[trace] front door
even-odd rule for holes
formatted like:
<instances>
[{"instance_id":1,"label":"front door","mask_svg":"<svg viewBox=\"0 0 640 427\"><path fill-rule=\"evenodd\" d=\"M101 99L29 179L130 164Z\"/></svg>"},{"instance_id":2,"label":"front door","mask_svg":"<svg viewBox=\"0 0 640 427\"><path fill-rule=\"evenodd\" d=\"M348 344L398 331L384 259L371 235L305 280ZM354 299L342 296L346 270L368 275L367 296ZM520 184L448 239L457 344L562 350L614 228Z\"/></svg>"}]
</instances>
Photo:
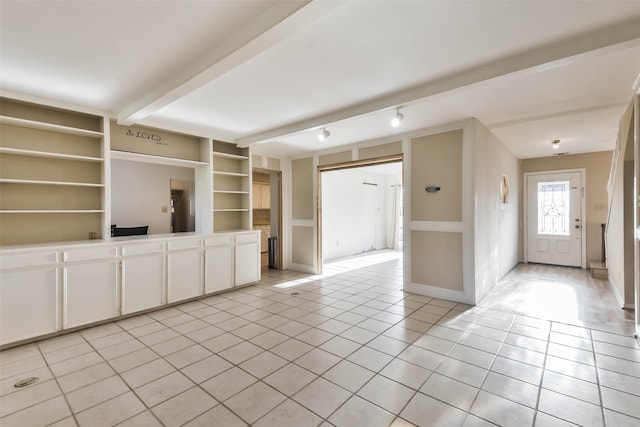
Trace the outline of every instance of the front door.
<instances>
[{"instance_id":1,"label":"front door","mask_svg":"<svg viewBox=\"0 0 640 427\"><path fill-rule=\"evenodd\" d=\"M527 174L527 262L580 267L582 264L582 229L583 225L582 210L582 200L583 194L582 171L538 174Z\"/></svg>"}]
</instances>

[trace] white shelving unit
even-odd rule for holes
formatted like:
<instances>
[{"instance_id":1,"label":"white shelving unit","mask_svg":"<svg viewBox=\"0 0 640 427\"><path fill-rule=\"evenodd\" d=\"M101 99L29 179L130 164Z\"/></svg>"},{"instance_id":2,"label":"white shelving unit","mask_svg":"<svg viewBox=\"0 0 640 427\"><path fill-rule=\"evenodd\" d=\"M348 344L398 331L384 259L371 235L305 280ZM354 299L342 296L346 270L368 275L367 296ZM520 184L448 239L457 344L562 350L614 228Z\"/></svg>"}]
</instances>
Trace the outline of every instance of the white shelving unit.
<instances>
[{"instance_id":1,"label":"white shelving unit","mask_svg":"<svg viewBox=\"0 0 640 427\"><path fill-rule=\"evenodd\" d=\"M250 193L251 189L251 170L248 149L240 149L229 143L213 141L213 225L214 231L245 230L251 229Z\"/></svg>"},{"instance_id":2,"label":"white shelving unit","mask_svg":"<svg viewBox=\"0 0 640 427\"><path fill-rule=\"evenodd\" d=\"M104 117L75 112L3 98L0 107L0 245L5 246L24 244L35 244L88 239L90 234L102 237L105 208L105 196Z\"/></svg>"}]
</instances>

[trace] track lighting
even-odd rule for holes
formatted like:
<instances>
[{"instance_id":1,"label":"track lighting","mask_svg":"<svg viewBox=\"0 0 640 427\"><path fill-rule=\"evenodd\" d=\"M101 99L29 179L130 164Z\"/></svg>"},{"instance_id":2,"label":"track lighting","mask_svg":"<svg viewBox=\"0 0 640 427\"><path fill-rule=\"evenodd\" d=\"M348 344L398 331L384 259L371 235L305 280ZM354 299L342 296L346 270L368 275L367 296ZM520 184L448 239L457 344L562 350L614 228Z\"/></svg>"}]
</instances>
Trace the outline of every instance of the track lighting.
<instances>
[{"instance_id":1,"label":"track lighting","mask_svg":"<svg viewBox=\"0 0 640 427\"><path fill-rule=\"evenodd\" d=\"M391 121L391 125L394 127L399 127L402 122L404 118L404 115L398 111L400 110L398 109L397 109L395 114Z\"/></svg>"},{"instance_id":2,"label":"track lighting","mask_svg":"<svg viewBox=\"0 0 640 427\"><path fill-rule=\"evenodd\" d=\"M552 147L552 148L556 150L559 149L559 145L560 141L559 139L555 139L551 141Z\"/></svg>"},{"instance_id":3,"label":"track lighting","mask_svg":"<svg viewBox=\"0 0 640 427\"><path fill-rule=\"evenodd\" d=\"M321 141L322 141L328 138L331 134L326 128L322 128L318 135L318 139Z\"/></svg>"}]
</instances>

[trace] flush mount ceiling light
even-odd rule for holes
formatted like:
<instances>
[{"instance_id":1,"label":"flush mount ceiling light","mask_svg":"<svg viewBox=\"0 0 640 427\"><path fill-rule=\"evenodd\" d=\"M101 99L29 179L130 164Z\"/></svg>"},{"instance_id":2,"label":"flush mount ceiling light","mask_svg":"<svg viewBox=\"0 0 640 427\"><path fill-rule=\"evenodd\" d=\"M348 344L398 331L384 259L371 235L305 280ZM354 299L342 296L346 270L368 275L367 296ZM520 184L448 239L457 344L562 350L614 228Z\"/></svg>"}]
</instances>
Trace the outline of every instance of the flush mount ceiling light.
<instances>
[{"instance_id":1,"label":"flush mount ceiling light","mask_svg":"<svg viewBox=\"0 0 640 427\"><path fill-rule=\"evenodd\" d=\"M318 135L318 139L321 141L322 141L328 138L331 134L326 128L322 128L319 133Z\"/></svg>"},{"instance_id":2,"label":"flush mount ceiling light","mask_svg":"<svg viewBox=\"0 0 640 427\"><path fill-rule=\"evenodd\" d=\"M560 140L559 139L555 139L551 141L552 147L552 148L556 150L559 149Z\"/></svg>"},{"instance_id":3,"label":"flush mount ceiling light","mask_svg":"<svg viewBox=\"0 0 640 427\"><path fill-rule=\"evenodd\" d=\"M396 113L390 122L393 127L399 127L402 122L404 118L404 116L397 108Z\"/></svg>"}]
</instances>

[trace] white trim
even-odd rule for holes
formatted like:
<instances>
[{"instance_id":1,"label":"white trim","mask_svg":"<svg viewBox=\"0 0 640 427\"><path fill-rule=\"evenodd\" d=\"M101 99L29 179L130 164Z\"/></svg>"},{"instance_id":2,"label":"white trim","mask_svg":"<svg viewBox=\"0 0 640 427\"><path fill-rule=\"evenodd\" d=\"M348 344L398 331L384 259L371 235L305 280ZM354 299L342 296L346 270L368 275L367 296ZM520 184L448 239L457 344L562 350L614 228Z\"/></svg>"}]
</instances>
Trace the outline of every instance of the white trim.
<instances>
[{"instance_id":1,"label":"white trim","mask_svg":"<svg viewBox=\"0 0 640 427\"><path fill-rule=\"evenodd\" d=\"M612 290L617 301L619 306L622 308L626 308L622 297L616 287L614 283L609 279L607 281L609 285L609 286Z\"/></svg>"},{"instance_id":2,"label":"white trim","mask_svg":"<svg viewBox=\"0 0 640 427\"><path fill-rule=\"evenodd\" d=\"M435 286L423 284L419 284L411 282L405 285L405 292L441 299L468 304L475 304L466 292L447 289Z\"/></svg>"},{"instance_id":3,"label":"white trim","mask_svg":"<svg viewBox=\"0 0 640 427\"><path fill-rule=\"evenodd\" d=\"M467 300L472 304L477 304L477 289L475 265L475 225L476 219L475 158L475 147L477 138L476 131L477 122L475 118L463 122L462 131L463 131L462 160L462 220L464 229L462 235L462 256L463 288Z\"/></svg>"},{"instance_id":4,"label":"white trim","mask_svg":"<svg viewBox=\"0 0 640 427\"><path fill-rule=\"evenodd\" d=\"M411 283L411 233L409 225L410 223L409 219L411 210L411 141L408 137L402 138L403 166L403 188L401 189L403 193L403 254L403 288L405 292L409 292L409 288Z\"/></svg>"},{"instance_id":5,"label":"white trim","mask_svg":"<svg viewBox=\"0 0 640 427\"><path fill-rule=\"evenodd\" d=\"M310 274L315 274L314 266L301 264L290 262L288 268L286 269Z\"/></svg>"},{"instance_id":6,"label":"white trim","mask_svg":"<svg viewBox=\"0 0 640 427\"><path fill-rule=\"evenodd\" d=\"M209 164L205 162L165 157L154 155L135 153L117 150L110 150L110 155L111 159L125 160L146 163L166 165L192 168L196 168L200 166L205 166ZM221 174L237 176L246 176L246 174L238 174L234 173L214 171L214 174Z\"/></svg>"},{"instance_id":7,"label":"white trim","mask_svg":"<svg viewBox=\"0 0 640 427\"><path fill-rule=\"evenodd\" d=\"M528 177L530 176L579 172L581 176L582 189L581 194L581 250L582 254L581 261L581 269L587 268L586 231L587 218L586 201L586 168L576 168L574 169L568 169L528 172L523 173L523 240L524 246L523 250L524 262L528 264L528 188Z\"/></svg>"},{"instance_id":8,"label":"white trim","mask_svg":"<svg viewBox=\"0 0 640 427\"><path fill-rule=\"evenodd\" d=\"M423 231L446 232L460 233L464 232L465 227L463 222L449 221L410 221L409 224L410 231Z\"/></svg>"}]
</instances>

